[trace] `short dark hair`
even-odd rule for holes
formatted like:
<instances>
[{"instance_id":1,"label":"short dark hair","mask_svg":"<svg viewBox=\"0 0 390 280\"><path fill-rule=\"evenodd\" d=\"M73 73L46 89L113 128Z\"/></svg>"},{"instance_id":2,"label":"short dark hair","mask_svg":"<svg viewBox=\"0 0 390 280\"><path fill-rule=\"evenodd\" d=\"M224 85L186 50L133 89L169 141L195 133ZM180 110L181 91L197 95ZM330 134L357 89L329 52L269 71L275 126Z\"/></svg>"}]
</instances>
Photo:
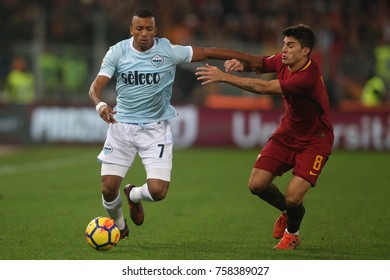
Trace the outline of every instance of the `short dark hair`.
<instances>
[{"instance_id":1,"label":"short dark hair","mask_svg":"<svg viewBox=\"0 0 390 280\"><path fill-rule=\"evenodd\" d=\"M310 27L306 25L302 24L298 24L298 25L288 27L283 30L283 34L288 37L291 36L295 37L300 43L302 47L306 47L310 48L309 56L314 47L316 40L314 33Z\"/></svg>"},{"instance_id":2,"label":"short dark hair","mask_svg":"<svg viewBox=\"0 0 390 280\"><path fill-rule=\"evenodd\" d=\"M139 9L134 12L133 16L136 16L141 18L145 18L154 17L154 16L153 12L147 9Z\"/></svg>"}]
</instances>

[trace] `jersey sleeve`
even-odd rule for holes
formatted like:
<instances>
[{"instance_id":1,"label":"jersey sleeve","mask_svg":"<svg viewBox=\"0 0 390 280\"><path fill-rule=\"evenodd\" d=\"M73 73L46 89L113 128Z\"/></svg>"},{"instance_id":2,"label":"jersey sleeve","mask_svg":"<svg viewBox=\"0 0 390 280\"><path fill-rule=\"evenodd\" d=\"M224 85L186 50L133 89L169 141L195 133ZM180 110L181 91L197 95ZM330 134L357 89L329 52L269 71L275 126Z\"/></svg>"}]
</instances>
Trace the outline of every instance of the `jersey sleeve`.
<instances>
[{"instance_id":1,"label":"jersey sleeve","mask_svg":"<svg viewBox=\"0 0 390 280\"><path fill-rule=\"evenodd\" d=\"M277 71L278 63L276 62L281 61L281 59L280 54L276 54L278 55L266 56L263 59L263 73L272 73Z\"/></svg>"},{"instance_id":2,"label":"jersey sleeve","mask_svg":"<svg viewBox=\"0 0 390 280\"><path fill-rule=\"evenodd\" d=\"M162 41L166 50L170 55L175 65L176 64L187 63L191 62L193 54L193 50L191 46L187 46L171 44L171 43L168 39L164 38L163 37Z\"/></svg>"},{"instance_id":3,"label":"jersey sleeve","mask_svg":"<svg viewBox=\"0 0 390 280\"><path fill-rule=\"evenodd\" d=\"M193 54L193 50L192 47L188 46L176 45L171 45L174 53L174 56L176 64L184 63L188 63L191 62Z\"/></svg>"},{"instance_id":4,"label":"jersey sleeve","mask_svg":"<svg viewBox=\"0 0 390 280\"><path fill-rule=\"evenodd\" d=\"M118 59L116 53L115 46L111 46L104 57L102 61L100 69L98 75L107 76L105 77L111 78L114 74L115 72Z\"/></svg>"}]
</instances>

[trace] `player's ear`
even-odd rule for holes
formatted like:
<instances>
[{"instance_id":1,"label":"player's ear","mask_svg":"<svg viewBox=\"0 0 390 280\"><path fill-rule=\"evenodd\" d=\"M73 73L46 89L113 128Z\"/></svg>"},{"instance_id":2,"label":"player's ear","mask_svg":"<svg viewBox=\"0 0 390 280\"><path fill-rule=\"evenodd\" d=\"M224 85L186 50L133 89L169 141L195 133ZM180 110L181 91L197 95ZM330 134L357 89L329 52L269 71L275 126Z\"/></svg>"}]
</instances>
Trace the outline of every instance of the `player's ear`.
<instances>
[{"instance_id":1,"label":"player's ear","mask_svg":"<svg viewBox=\"0 0 390 280\"><path fill-rule=\"evenodd\" d=\"M132 33L132 29L133 29L131 25L129 28L129 31L130 35L134 35Z\"/></svg>"},{"instance_id":2,"label":"player's ear","mask_svg":"<svg viewBox=\"0 0 390 280\"><path fill-rule=\"evenodd\" d=\"M156 25L154 32L154 36L158 35L157 34L157 29L158 29Z\"/></svg>"},{"instance_id":3,"label":"player's ear","mask_svg":"<svg viewBox=\"0 0 390 280\"><path fill-rule=\"evenodd\" d=\"M308 55L310 52L310 48L306 47L303 48L303 53L304 55Z\"/></svg>"}]
</instances>

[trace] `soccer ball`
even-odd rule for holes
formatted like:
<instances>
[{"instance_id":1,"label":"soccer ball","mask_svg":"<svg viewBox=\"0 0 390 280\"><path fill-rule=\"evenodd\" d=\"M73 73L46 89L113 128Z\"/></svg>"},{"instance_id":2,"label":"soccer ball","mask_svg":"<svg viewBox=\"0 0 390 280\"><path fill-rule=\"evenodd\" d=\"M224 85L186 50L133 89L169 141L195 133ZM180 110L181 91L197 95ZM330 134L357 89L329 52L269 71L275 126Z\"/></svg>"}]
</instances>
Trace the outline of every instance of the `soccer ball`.
<instances>
[{"instance_id":1,"label":"soccer ball","mask_svg":"<svg viewBox=\"0 0 390 280\"><path fill-rule=\"evenodd\" d=\"M117 244L120 238L120 231L115 221L107 217L95 217L87 226L85 235L87 243L93 248L97 250L104 251L109 250Z\"/></svg>"}]
</instances>

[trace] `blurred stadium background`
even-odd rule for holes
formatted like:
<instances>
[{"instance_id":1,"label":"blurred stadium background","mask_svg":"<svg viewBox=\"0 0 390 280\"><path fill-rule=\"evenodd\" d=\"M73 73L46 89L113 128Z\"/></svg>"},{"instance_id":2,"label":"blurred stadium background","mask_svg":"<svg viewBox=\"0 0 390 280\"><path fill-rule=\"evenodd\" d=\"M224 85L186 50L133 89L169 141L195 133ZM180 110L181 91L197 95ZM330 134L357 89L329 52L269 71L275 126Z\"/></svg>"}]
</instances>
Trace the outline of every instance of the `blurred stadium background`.
<instances>
[{"instance_id":1,"label":"blurred stadium background","mask_svg":"<svg viewBox=\"0 0 390 280\"><path fill-rule=\"evenodd\" d=\"M100 0L55 0L49 1L5 0L0 2L0 144L26 143L47 141L78 142L102 142L106 128L102 125L93 138L71 137L81 131L70 131L76 127L77 118L70 115L86 118L86 122L98 126L87 94L89 86L98 71L101 60L110 45L129 37L128 28L133 11L141 7L152 9L156 13L160 36L168 37L173 43L194 45L227 47L249 52L271 55L280 50L282 38L281 31L284 27L299 23L308 24L316 31L318 41L313 57L321 66L328 89L340 141L339 147L346 147L350 149L369 149L386 150L390 149L388 114L390 110L390 2L385 0L322 0L310 1L288 0L262 1L240 0L149 1L123 0L106 1ZM193 119L195 106L195 119L205 120L211 113L205 109L225 109L234 111L227 115L228 120L205 127L201 120L199 126L200 133L217 126L232 126L230 119L235 110L261 111L263 115L253 117L249 112L248 121L258 118L252 125L265 127L261 120L278 118L281 107L280 99L261 97L224 85L201 87L194 77L194 68L199 64L189 64L178 67L172 102L185 111L183 120ZM108 102L115 102L114 81L104 94ZM178 147L208 143L195 135L191 143L179 143ZM371 81L367 91L375 100L368 103L362 100L364 87ZM48 132L46 126L60 127L57 132ZM68 137L57 134L65 129L69 131ZM82 131L94 131L90 126L83 126ZM249 142L238 146L253 147ZM267 129L262 139L270 134ZM344 144L343 136L350 142ZM265 79L273 77L264 74ZM211 62L218 65L222 62ZM175 132L179 135L186 132ZM48 120L45 126L43 120Z\"/></svg>"}]
</instances>

